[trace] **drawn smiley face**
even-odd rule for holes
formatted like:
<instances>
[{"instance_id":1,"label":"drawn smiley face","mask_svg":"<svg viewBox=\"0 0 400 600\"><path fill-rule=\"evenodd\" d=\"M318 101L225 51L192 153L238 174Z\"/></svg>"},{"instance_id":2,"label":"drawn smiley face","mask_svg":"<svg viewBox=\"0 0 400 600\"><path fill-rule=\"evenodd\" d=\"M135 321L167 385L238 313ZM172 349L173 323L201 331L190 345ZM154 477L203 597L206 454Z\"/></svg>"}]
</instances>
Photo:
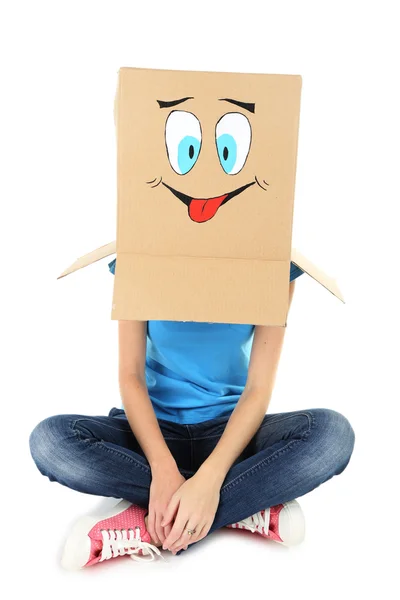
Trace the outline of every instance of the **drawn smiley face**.
<instances>
[{"instance_id":1,"label":"drawn smiley face","mask_svg":"<svg viewBox=\"0 0 400 600\"><path fill-rule=\"evenodd\" d=\"M162 178L156 183L156 179L147 183L164 186L188 207L188 214L191 220L197 223L203 223L213 218L220 207L256 183L260 185L256 177L252 176L250 180L236 187L229 179L239 174L244 168L250 151L252 139L252 127L249 119L244 112L235 112L231 111L222 115L215 124L214 138L214 150L223 173L227 175L226 186L227 190L213 197L199 198L193 196L164 182ZM198 117L191 111L175 109L168 113L165 124L165 146L169 164L174 173L183 177L189 173L201 160L203 141L202 125ZM235 105L249 113L255 113L255 104L243 102L228 98L223 98L218 100ZM161 109L171 108L186 102L193 97L186 97L178 100L166 101L157 100Z\"/></svg>"}]
</instances>

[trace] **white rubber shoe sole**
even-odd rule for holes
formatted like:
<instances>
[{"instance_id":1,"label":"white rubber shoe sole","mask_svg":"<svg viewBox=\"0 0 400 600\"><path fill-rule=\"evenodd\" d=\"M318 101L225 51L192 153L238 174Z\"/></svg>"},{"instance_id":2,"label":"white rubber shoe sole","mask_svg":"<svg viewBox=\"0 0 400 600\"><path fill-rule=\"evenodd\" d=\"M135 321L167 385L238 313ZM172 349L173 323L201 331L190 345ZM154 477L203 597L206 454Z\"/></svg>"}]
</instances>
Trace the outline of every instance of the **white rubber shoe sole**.
<instances>
[{"instance_id":1,"label":"white rubber shoe sole","mask_svg":"<svg viewBox=\"0 0 400 600\"><path fill-rule=\"evenodd\" d=\"M305 537L305 520L304 515L299 503L295 500L288 501L290 502L285 503L279 515L279 535L283 541L278 543L280 543L286 546L292 546L297 545L303 542Z\"/></svg>"},{"instance_id":2,"label":"white rubber shoe sole","mask_svg":"<svg viewBox=\"0 0 400 600\"><path fill-rule=\"evenodd\" d=\"M91 541L88 535L92 528L100 521L117 515L131 506L131 503L125 500L121 500L118 504L106 511L100 515L89 515L81 517L73 526L69 534L65 543L61 559L61 567L69 571L75 571L83 568L89 560L91 552Z\"/></svg>"}]
</instances>

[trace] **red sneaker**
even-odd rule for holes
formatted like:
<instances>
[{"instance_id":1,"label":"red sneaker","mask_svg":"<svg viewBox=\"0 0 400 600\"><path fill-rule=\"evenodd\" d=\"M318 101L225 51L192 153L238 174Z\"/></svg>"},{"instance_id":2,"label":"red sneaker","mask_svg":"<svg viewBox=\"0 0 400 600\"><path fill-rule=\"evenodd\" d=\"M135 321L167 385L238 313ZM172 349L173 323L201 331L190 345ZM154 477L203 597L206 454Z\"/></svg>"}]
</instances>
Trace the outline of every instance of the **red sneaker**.
<instances>
[{"instance_id":1,"label":"red sneaker","mask_svg":"<svg viewBox=\"0 0 400 600\"><path fill-rule=\"evenodd\" d=\"M102 516L84 516L75 523L66 541L60 565L67 570L75 570L94 565L108 559L128 554L133 560L154 560L154 553L163 558L159 549L150 543L151 537L146 528L144 519L147 509L132 504L126 500L122 500ZM136 555L151 555L150 559L140 558Z\"/></svg>"},{"instance_id":2,"label":"red sneaker","mask_svg":"<svg viewBox=\"0 0 400 600\"><path fill-rule=\"evenodd\" d=\"M264 537L274 540L286 546L291 546L299 544L304 540L305 534L305 519L301 508L299 504L295 499L286 503L267 508L255 514L236 523L226 526L232 528L246 529L260 534Z\"/></svg>"}]
</instances>

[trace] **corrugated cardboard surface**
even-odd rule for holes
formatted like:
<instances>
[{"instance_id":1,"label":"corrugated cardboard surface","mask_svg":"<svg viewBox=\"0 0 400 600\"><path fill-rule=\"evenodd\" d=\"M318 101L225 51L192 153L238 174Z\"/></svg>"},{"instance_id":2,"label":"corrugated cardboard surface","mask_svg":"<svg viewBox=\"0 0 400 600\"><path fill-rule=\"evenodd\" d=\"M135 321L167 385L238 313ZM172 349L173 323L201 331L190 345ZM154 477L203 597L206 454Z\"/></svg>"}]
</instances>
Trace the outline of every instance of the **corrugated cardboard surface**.
<instances>
[{"instance_id":1,"label":"corrugated cardboard surface","mask_svg":"<svg viewBox=\"0 0 400 600\"><path fill-rule=\"evenodd\" d=\"M301 253L298 249L292 248L291 259L297 266L328 290L344 303L344 299L342 293L335 279L327 274ZM58 278L59 279L80 269L106 257L113 255L116 251L116 242L114 241L99 248L77 259L71 266L64 270ZM134 262L131 261L133 266L129 269L131 274L128 279L128 281L134 280L133 273L135 269ZM139 293L134 288L132 295ZM260 302L264 303L264 299ZM117 261L119 265L120 260Z\"/></svg>"},{"instance_id":2,"label":"corrugated cardboard surface","mask_svg":"<svg viewBox=\"0 0 400 600\"><path fill-rule=\"evenodd\" d=\"M322 285L344 303L344 298L335 279L328 275L308 259L301 252L294 248L292 248L292 261L305 272Z\"/></svg>"},{"instance_id":3,"label":"corrugated cardboard surface","mask_svg":"<svg viewBox=\"0 0 400 600\"><path fill-rule=\"evenodd\" d=\"M158 257L120 253L117 260L114 297L119 298L118 304L113 308L113 318L124 320L170 320L199 321L204 322L265 324L266 307L270 316L268 325L285 325L288 306L288 284L290 272L290 263L283 261L265 261L261 260L200 258L196 257ZM180 287L174 287L170 282L178 282Z\"/></svg>"},{"instance_id":4,"label":"corrugated cardboard surface","mask_svg":"<svg viewBox=\"0 0 400 600\"><path fill-rule=\"evenodd\" d=\"M120 70L116 116L118 157L117 263L112 319L162 319L244 323L285 324L288 297L293 207L301 85L301 76L171 71L125 68ZM165 139L165 120L173 110L189 111L200 121L202 134L201 151L196 165L185 175L176 173L169 162ZM216 123L228 112L240 112L248 118L252 131L250 151L243 169L235 175L225 173L218 159L215 140ZM241 188L250 182L251 186L222 205L210 220L200 223L190 219L187 205L174 195L166 185L191 198L214 198ZM224 101L225 97L255 104L254 114ZM168 101L190 97L186 102L172 108L160 108L158 101Z\"/></svg>"},{"instance_id":5,"label":"corrugated cardboard surface","mask_svg":"<svg viewBox=\"0 0 400 600\"><path fill-rule=\"evenodd\" d=\"M69 267L62 272L58 278L59 279L63 277L102 259L116 252L116 243L115 241L100 247L85 255L79 258Z\"/></svg>"}]
</instances>

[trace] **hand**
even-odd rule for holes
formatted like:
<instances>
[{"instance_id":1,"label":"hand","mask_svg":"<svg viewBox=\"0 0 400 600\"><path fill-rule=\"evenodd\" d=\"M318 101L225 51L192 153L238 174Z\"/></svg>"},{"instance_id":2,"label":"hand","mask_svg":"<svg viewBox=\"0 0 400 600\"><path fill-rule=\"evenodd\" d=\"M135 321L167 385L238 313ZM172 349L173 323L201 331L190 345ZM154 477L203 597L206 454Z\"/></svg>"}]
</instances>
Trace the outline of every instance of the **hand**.
<instances>
[{"instance_id":1,"label":"hand","mask_svg":"<svg viewBox=\"0 0 400 600\"><path fill-rule=\"evenodd\" d=\"M174 554L183 548L204 538L211 528L219 504L221 483L206 477L198 471L195 475L185 481L173 495L168 506L161 524L165 526L169 525L175 515L174 525L163 543L163 548L171 550ZM189 535L186 529L195 529L196 533Z\"/></svg>"},{"instance_id":2,"label":"hand","mask_svg":"<svg viewBox=\"0 0 400 600\"><path fill-rule=\"evenodd\" d=\"M174 493L186 480L181 474L176 466L173 464L167 467L164 465L157 468L152 468L152 479L150 487L147 528L152 538L156 544L161 545L170 532L172 525L168 525L165 527L161 527L161 522L166 512L167 507Z\"/></svg>"}]
</instances>

